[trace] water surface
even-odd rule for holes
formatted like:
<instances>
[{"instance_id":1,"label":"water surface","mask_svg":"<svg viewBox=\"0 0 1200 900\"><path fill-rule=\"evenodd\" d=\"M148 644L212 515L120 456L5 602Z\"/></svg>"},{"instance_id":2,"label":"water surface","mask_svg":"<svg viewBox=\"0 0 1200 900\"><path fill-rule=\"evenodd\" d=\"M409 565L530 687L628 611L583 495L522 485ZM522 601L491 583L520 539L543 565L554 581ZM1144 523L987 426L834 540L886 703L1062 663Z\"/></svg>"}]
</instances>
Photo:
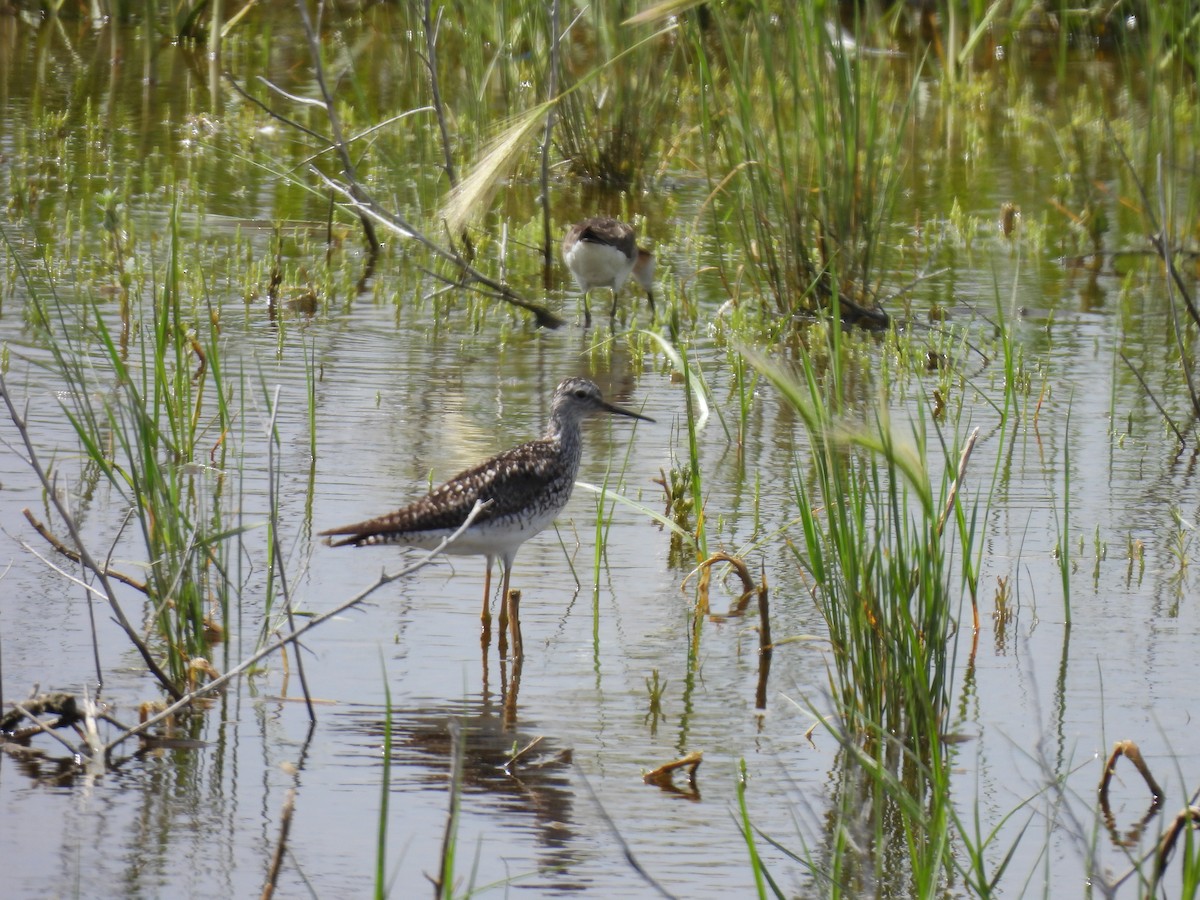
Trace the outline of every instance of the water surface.
<instances>
[{"instance_id":1,"label":"water surface","mask_svg":"<svg viewBox=\"0 0 1200 900\"><path fill-rule=\"evenodd\" d=\"M303 664L319 718L310 730L293 660L274 659L218 697L184 734L205 747L146 751L102 772L76 766L47 739L29 759L0 754L0 852L13 896L247 896L261 889L291 791L295 805L279 887L283 895L359 896L372 890L381 821L393 896L425 895L443 849L453 731L464 741L457 888L507 885L539 895L655 896L629 858L673 896L747 896L754 886L736 810L741 761L754 825L787 848L819 857L836 778L837 744L813 722L828 709L824 628L786 538L765 539L796 517L792 481L806 472L803 429L770 388L759 386L740 447L714 414L699 434L710 550L743 551L770 591L775 651L766 711L756 712L757 636L751 619L705 623L696 653L689 638L696 582L670 555L671 536L645 514L614 504L597 561L597 494L579 488L555 527L521 548L512 579L521 590L526 657L520 670L478 644L483 560L460 557L393 584L306 638ZM565 275L541 300L570 320L561 330L538 330L517 314L442 295L410 266L402 243L390 243L365 294L330 296L314 315L269 316L261 295L246 294L231 259L250 252L266 272L280 221L289 263L320 283L320 260L306 256L305 237L320 233L324 206L227 152L238 139L204 123L252 114L213 89L196 57L172 47L153 55L154 79L139 79L132 39L123 65L106 69L108 31L45 31L39 44L18 20L0 20L6 55L0 65L0 174L10 198L0 334L9 354L8 378L42 459L54 459L89 540L109 547L124 515L113 490L90 479L27 313L28 290L54 288L68 305L111 285L95 203L102 187L127 183L141 250L160 262L174 179L202 179L204 207L179 210L187 238L207 250L225 368L250 384L235 436L242 487L226 499L250 530L235 573L244 602L217 668L229 668L252 651L263 623L268 402L277 387L282 541L296 608L316 614L332 608L406 560L397 549L328 549L314 532L390 510L487 455L542 432L553 387L566 375L587 374L613 399L658 421L589 421L581 479L660 509L660 478L687 457L684 389L651 344L620 335L597 352ZM997 359L964 349L955 364L956 390L979 395L966 418L983 429L965 491L992 499L985 522L980 634L972 635L968 607L959 616L953 731L970 738L956 750L956 802L992 829L1014 810L990 849L996 865L1027 826L1011 867L1053 896L1082 894L1091 849L1116 872L1126 863L1118 842L1149 806L1138 778L1123 768L1113 833L1092 838L1100 760L1116 739L1135 738L1166 792L1163 815L1148 823L1148 841L1193 791L1200 760L1184 726L1197 710L1189 672L1199 622L1191 590L1196 477L1115 352L1123 348L1160 388L1175 378L1161 286L1153 269L1137 273L1133 299L1122 274L1071 270L1049 248L1015 250L987 225L969 248L950 242L950 271L920 289L914 305L949 307L953 322L985 332L998 301L1023 309L1015 335L1030 382L1026 412L1001 436L994 406L1004 375ZM5 421L0 466L5 543L0 632L6 700L40 688L79 691L96 679L85 594L33 554L49 552L19 513L25 507L54 522L13 427ZM991 223L1002 202L1018 202L1028 219L1047 219L1042 168L1031 168L998 128L967 167L925 172L902 219L948 230L951 202ZM688 277L689 299L714 326L689 342L714 404L736 424L736 387L716 313L728 298L705 272L717 242L684 238L705 191L680 177L668 202L679 218L651 223L667 285ZM96 608L105 697L127 723L156 692L105 609ZM758 851L785 892L820 897L825 886L783 852L760 839ZM669 791L643 784L642 773L692 750L705 754L696 785ZM1065 627L1062 575L1054 555L1068 502L1072 625ZM107 133L90 137L71 132L82 102L105 103ZM91 137L106 144L111 167L78 184ZM127 536L116 544L113 565L137 570L139 545ZM1008 614L993 615L997 578L1009 580ZM271 50L294 62L294 37L281 32ZM537 737L542 742L514 769L504 760ZM664 686L660 714L652 711L647 681ZM732 580L714 596L717 610L739 590ZM29 282L16 275L13 255L32 269ZM132 590L121 593L127 611L141 608ZM875 396L867 369L859 400ZM381 764L390 728L391 767Z\"/></svg>"}]
</instances>

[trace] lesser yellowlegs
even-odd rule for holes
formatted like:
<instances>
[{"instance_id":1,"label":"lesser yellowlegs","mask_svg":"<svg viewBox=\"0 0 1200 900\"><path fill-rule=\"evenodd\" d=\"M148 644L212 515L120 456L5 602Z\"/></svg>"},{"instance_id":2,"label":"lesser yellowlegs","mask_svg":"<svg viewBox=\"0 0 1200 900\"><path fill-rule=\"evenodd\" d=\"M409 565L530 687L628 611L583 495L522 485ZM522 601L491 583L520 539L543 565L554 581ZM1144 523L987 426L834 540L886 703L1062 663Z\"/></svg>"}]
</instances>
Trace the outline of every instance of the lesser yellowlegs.
<instances>
[{"instance_id":1,"label":"lesser yellowlegs","mask_svg":"<svg viewBox=\"0 0 1200 900\"><path fill-rule=\"evenodd\" d=\"M365 546L393 544L432 549L460 527L478 500L492 501L444 552L459 555L483 555L487 561L481 621L490 622L490 585L493 562L499 558L502 568L502 604L508 601L511 566L521 545L552 523L570 497L580 463L582 446L581 421L591 413L604 412L647 421L655 420L604 401L597 385L583 378L568 378L559 384L552 398L550 418L543 437L511 448L463 472L404 508L370 520L322 531L332 546ZM515 637L518 625L512 622Z\"/></svg>"},{"instance_id":2,"label":"lesser yellowlegs","mask_svg":"<svg viewBox=\"0 0 1200 900\"><path fill-rule=\"evenodd\" d=\"M651 314L655 314L653 291L655 260L653 254L637 245L634 229L627 224L607 216L587 219L572 226L565 236L562 247L563 258L583 293L585 324L591 326L591 317L586 295L592 288L609 287L613 294L612 318L616 315L617 295L631 274L647 293Z\"/></svg>"}]
</instances>

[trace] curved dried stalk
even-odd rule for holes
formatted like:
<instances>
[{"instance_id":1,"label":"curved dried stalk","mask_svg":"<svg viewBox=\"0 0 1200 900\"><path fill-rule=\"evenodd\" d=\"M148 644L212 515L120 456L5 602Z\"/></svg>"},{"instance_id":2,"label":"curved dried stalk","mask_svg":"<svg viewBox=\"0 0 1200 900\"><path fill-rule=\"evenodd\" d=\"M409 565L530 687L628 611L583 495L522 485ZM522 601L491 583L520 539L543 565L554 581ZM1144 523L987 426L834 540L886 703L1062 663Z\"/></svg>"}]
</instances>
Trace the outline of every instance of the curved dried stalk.
<instances>
[{"instance_id":1,"label":"curved dried stalk","mask_svg":"<svg viewBox=\"0 0 1200 900\"><path fill-rule=\"evenodd\" d=\"M1115 766L1118 759L1123 756L1129 760L1145 781L1156 804L1163 796L1163 791L1154 778L1144 760L1137 744L1131 740L1123 740L1115 743L1106 763L1098 789L1102 805L1107 807L1109 802L1109 790L1111 779L1115 771Z\"/></svg>"},{"instance_id":2,"label":"curved dried stalk","mask_svg":"<svg viewBox=\"0 0 1200 900\"><path fill-rule=\"evenodd\" d=\"M678 770L686 768L690 785L695 789L697 769L703 760L703 754L699 751L692 751L684 756L660 766L644 774L643 779L644 783L656 785L662 787L673 787L673 774Z\"/></svg>"}]
</instances>

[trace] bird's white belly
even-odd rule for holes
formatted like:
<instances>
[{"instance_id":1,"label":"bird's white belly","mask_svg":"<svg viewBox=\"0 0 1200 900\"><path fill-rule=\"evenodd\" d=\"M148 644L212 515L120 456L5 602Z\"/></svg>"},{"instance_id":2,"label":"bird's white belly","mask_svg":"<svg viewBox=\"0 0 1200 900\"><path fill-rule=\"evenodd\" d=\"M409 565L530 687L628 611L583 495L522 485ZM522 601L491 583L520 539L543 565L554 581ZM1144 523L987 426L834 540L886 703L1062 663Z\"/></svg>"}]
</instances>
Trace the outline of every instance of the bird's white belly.
<instances>
[{"instance_id":1,"label":"bird's white belly","mask_svg":"<svg viewBox=\"0 0 1200 900\"><path fill-rule=\"evenodd\" d=\"M632 267L632 260L615 247L591 242L582 241L577 243L567 256L568 265L582 289L587 290L597 287L610 287L618 292L627 279Z\"/></svg>"},{"instance_id":2,"label":"bird's white belly","mask_svg":"<svg viewBox=\"0 0 1200 900\"><path fill-rule=\"evenodd\" d=\"M516 519L509 519L501 522L487 521L471 527L445 548L444 552L449 555L479 555L503 557L514 555L521 544L538 534L553 522L559 510L555 508L542 513ZM454 529L436 529L420 532L410 532L404 535L401 542L409 546L430 550L438 547L442 541L454 533Z\"/></svg>"}]
</instances>

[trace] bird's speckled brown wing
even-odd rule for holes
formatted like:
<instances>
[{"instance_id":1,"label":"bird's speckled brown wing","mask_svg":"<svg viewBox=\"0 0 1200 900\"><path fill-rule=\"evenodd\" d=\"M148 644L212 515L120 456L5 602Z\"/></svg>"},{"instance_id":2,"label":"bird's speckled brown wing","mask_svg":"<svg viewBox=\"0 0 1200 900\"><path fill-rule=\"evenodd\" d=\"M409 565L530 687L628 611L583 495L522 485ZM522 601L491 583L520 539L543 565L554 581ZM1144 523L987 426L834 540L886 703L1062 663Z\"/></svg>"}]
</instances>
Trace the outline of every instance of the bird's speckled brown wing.
<instances>
[{"instance_id":1,"label":"bird's speckled brown wing","mask_svg":"<svg viewBox=\"0 0 1200 900\"><path fill-rule=\"evenodd\" d=\"M589 219L575 226L573 230L575 240L601 244L614 247L631 260L636 252L636 237L632 227L615 219L605 217Z\"/></svg>"},{"instance_id":2,"label":"bird's speckled brown wing","mask_svg":"<svg viewBox=\"0 0 1200 900\"><path fill-rule=\"evenodd\" d=\"M453 530L462 525L477 500L490 500L491 504L474 521L480 524L526 514L538 504L564 503L563 490L569 495L575 472L565 470L562 455L552 441L538 440L517 446L457 475L422 498L399 510L370 520L321 532L323 536L344 537L330 542L332 546L358 545L402 542L405 534L444 529Z\"/></svg>"}]
</instances>

